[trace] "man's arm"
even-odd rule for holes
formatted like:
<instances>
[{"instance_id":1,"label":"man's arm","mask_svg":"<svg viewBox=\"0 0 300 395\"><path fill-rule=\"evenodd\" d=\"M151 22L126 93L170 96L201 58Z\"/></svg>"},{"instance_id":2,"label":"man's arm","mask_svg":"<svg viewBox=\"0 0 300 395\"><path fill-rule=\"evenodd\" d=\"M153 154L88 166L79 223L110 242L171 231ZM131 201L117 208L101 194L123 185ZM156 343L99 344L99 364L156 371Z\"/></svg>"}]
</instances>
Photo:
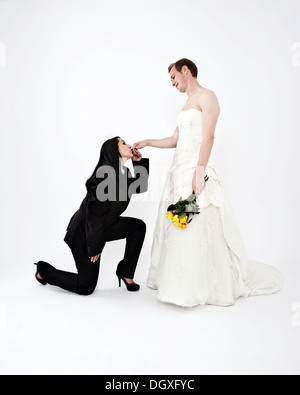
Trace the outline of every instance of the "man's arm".
<instances>
[{"instance_id":1,"label":"man's arm","mask_svg":"<svg viewBox=\"0 0 300 395\"><path fill-rule=\"evenodd\" d=\"M147 146L151 147L160 148L176 148L179 136L179 134L178 127L177 126L172 136L166 138L160 139L148 139L144 140L134 143L133 148L133 150L143 148Z\"/></svg>"},{"instance_id":2,"label":"man's arm","mask_svg":"<svg viewBox=\"0 0 300 395\"><path fill-rule=\"evenodd\" d=\"M203 120L202 125L202 129L203 137L199 154L198 166L202 167L204 172L208 162L213 145L214 141L214 135L216 126L220 112L218 100L214 92L209 91L204 93L201 99L202 117Z\"/></svg>"},{"instance_id":3,"label":"man's arm","mask_svg":"<svg viewBox=\"0 0 300 395\"><path fill-rule=\"evenodd\" d=\"M209 160L214 141L214 135L217 122L220 113L220 109L219 105L218 100L214 92L210 91L206 91L201 98L201 102L199 103L202 109L202 129L203 137L201 145L196 169L194 175L192 185L193 190L197 198L205 187L205 183L204 179L206 166Z\"/></svg>"}]
</instances>

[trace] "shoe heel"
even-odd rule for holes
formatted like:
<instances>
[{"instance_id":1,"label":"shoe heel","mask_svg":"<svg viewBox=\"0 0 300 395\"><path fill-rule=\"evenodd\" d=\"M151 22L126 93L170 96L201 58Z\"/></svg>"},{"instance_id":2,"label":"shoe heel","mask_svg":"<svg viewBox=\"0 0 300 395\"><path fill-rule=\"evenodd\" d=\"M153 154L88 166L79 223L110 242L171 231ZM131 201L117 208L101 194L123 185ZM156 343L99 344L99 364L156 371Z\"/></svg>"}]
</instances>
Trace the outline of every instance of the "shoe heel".
<instances>
[{"instance_id":1,"label":"shoe heel","mask_svg":"<svg viewBox=\"0 0 300 395\"><path fill-rule=\"evenodd\" d=\"M121 280L123 281L128 291L137 291L141 288L140 287L138 284L134 283L128 283L125 279L124 277L120 277L117 273L117 275L119 282L119 287L121 287Z\"/></svg>"},{"instance_id":2,"label":"shoe heel","mask_svg":"<svg viewBox=\"0 0 300 395\"><path fill-rule=\"evenodd\" d=\"M35 277L38 282L43 285L47 285L47 281L44 279L39 279L38 276L39 271L38 268L38 264L39 262L33 264L36 265L37 268L36 269Z\"/></svg>"}]
</instances>

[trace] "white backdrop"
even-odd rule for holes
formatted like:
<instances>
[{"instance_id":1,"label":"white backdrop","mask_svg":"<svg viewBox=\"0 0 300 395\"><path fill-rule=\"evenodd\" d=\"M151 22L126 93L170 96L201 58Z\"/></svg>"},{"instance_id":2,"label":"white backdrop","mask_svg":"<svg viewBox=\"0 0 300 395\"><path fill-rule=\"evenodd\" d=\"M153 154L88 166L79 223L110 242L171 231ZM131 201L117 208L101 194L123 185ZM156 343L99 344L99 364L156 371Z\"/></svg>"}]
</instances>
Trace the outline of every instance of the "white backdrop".
<instances>
[{"instance_id":1,"label":"white backdrop","mask_svg":"<svg viewBox=\"0 0 300 395\"><path fill-rule=\"evenodd\" d=\"M58 267L74 270L72 255L63 240L67 223L85 196L84 184L98 160L101 145L108 138L119 135L132 144L140 139L168 137L176 128L176 117L187 98L172 87L167 71L169 64L183 57L191 58L199 67L199 84L215 91L219 99L221 112L216 132L214 155L222 182L238 220L249 257L274 265L284 272L288 270L295 279L299 276L300 193L299 168L300 45L299 0L99 0L68 0L54 1L13 0L0 2L0 109L1 235L0 276L8 282L22 273L32 276L32 261L46 260ZM140 279L144 279L150 262L149 256L160 191L174 151L146 147L141 153L151 161L150 189L147 194L134 198L125 214L142 218L147 224L147 234L137 273ZM104 256L108 260L122 255L123 240L107 246ZM291 303L300 300L296 289Z\"/></svg>"}]
</instances>

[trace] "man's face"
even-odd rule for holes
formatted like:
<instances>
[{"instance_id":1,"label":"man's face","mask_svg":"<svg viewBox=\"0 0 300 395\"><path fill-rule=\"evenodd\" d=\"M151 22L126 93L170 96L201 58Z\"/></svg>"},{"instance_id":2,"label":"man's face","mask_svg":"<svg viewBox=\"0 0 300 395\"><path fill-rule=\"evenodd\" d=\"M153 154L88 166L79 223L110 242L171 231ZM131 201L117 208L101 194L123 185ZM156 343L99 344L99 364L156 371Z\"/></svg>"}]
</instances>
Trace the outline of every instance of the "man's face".
<instances>
[{"instance_id":1,"label":"man's face","mask_svg":"<svg viewBox=\"0 0 300 395\"><path fill-rule=\"evenodd\" d=\"M180 92L185 92L186 88L185 78L184 69L180 72L177 71L175 67L176 66L173 66L169 73L172 84L172 86L175 86L179 91Z\"/></svg>"}]
</instances>

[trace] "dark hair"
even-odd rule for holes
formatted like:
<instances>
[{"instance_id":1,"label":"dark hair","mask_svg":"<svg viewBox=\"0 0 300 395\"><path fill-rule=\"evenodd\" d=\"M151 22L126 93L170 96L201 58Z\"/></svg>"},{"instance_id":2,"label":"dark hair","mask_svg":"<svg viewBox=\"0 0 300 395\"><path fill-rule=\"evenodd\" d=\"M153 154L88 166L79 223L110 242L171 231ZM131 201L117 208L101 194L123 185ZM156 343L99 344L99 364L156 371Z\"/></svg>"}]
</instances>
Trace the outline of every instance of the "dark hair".
<instances>
[{"instance_id":1,"label":"dark hair","mask_svg":"<svg viewBox=\"0 0 300 395\"><path fill-rule=\"evenodd\" d=\"M169 74L171 70L175 65L176 70L179 72L181 72L183 66L187 66L191 73L193 77L197 78L198 72L197 66L190 60L185 58L182 58L176 62L169 65L168 70Z\"/></svg>"},{"instance_id":2,"label":"dark hair","mask_svg":"<svg viewBox=\"0 0 300 395\"><path fill-rule=\"evenodd\" d=\"M88 179L85 184L85 185L88 191L89 189L95 179L97 170L101 165L106 165L113 166L115 169L117 173L116 173L118 176L119 172L119 159L121 155L120 154L118 148L118 142L119 136L110 139L104 142L104 143L101 148L99 161L98 162L92 174Z\"/></svg>"}]
</instances>

